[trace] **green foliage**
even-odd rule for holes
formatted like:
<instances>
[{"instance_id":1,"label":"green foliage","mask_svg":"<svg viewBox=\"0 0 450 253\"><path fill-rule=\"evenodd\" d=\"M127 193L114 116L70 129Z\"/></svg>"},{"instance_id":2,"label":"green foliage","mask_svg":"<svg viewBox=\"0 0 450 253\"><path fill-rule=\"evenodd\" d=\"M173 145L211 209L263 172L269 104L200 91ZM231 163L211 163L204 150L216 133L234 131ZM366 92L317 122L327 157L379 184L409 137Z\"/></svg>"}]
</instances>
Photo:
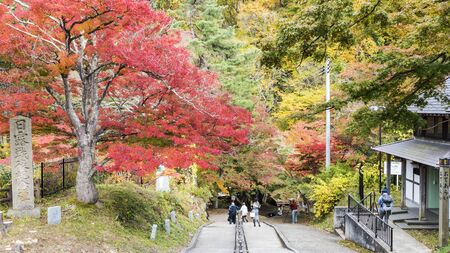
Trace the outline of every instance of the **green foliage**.
<instances>
[{"instance_id":1,"label":"green foliage","mask_svg":"<svg viewBox=\"0 0 450 253\"><path fill-rule=\"evenodd\" d=\"M192 195L193 195L204 200L206 202L208 202L213 196L210 189L206 186L201 186L203 187L192 187L191 191L190 191Z\"/></svg>"},{"instance_id":2,"label":"green foliage","mask_svg":"<svg viewBox=\"0 0 450 253\"><path fill-rule=\"evenodd\" d=\"M201 68L208 69L217 73L223 88L232 94L232 102L236 105L249 109L253 109L257 90L257 86L255 74L257 58L259 54L259 50L254 47L250 47L235 37L235 29L231 26L227 26L224 20L224 7L219 6L215 0L201 0L199 1L187 1L182 3L180 7L170 12L175 18L174 26L182 29L188 31L192 37L188 47L192 54L194 64Z\"/></svg>"},{"instance_id":3,"label":"green foliage","mask_svg":"<svg viewBox=\"0 0 450 253\"><path fill-rule=\"evenodd\" d=\"M364 190L366 194L370 193L371 192L379 192L379 174L378 165L376 164L368 164L370 165L363 166L362 171L363 169L364 181ZM381 181L384 182L386 178L383 172ZM356 173L355 176L355 181L358 180L358 173Z\"/></svg>"},{"instance_id":4,"label":"green foliage","mask_svg":"<svg viewBox=\"0 0 450 253\"><path fill-rule=\"evenodd\" d=\"M151 227L152 224L163 224L164 221L168 216L171 210L175 210L179 213L184 213L184 209L178 199L170 194L152 191L148 189L143 188L132 183L127 183L125 184L113 186L105 185L107 191L104 197L105 201L105 205L114 215L118 221L120 221L123 226L141 229L145 229Z\"/></svg>"},{"instance_id":5,"label":"green foliage","mask_svg":"<svg viewBox=\"0 0 450 253\"><path fill-rule=\"evenodd\" d=\"M6 166L0 165L0 188L5 188L10 186L11 184L11 170L9 166Z\"/></svg>"}]
</instances>

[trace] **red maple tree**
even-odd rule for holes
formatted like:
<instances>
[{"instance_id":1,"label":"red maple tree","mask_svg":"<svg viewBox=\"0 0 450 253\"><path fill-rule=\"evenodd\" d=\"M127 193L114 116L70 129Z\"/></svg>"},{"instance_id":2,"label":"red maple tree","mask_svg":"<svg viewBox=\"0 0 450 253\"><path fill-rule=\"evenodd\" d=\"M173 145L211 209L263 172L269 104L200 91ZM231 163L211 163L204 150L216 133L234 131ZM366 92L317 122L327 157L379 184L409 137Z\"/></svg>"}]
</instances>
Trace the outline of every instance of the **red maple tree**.
<instances>
[{"instance_id":1,"label":"red maple tree","mask_svg":"<svg viewBox=\"0 0 450 253\"><path fill-rule=\"evenodd\" d=\"M325 164L326 147L325 134L325 123L321 120L317 120L313 122L307 122L301 121L297 122L289 132L286 139L287 143L293 146L293 152L289 155L284 167L295 176L304 176L310 174L317 174ZM334 122L334 128L332 132L330 149L332 162L346 162L354 167L362 158L361 155L354 151L354 138L350 135L345 133L344 126L348 121L347 119L339 119Z\"/></svg>"},{"instance_id":2,"label":"red maple tree","mask_svg":"<svg viewBox=\"0 0 450 253\"><path fill-rule=\"evenodd\" d=\"M181 39L180 33L170 28L171 19L162 12L153 10L147 0L75 0L71 1L19 0L2 0L0 4L0 67L0 82L2 86L0 97L0 131L6 132L8 119L18 114L32 117L34 135L55 135L57 141L68 143L72 140L79 157L76 188L78 199L86 203L95 203L98 199L98 193L92 180L97 168L102 165L97 161L98 153L111 162L102 167L107 170L128 170L143 174L154 170L158 165L163 164L167 167L185 167L195 162L204 168L214 168L213 157L237 145L248 142L246 126L252 119L248 111L230 105L228 96L221 92L215 75L192 65L189 60L189 53L180 45Z\"/></svg>"}]
</instances>

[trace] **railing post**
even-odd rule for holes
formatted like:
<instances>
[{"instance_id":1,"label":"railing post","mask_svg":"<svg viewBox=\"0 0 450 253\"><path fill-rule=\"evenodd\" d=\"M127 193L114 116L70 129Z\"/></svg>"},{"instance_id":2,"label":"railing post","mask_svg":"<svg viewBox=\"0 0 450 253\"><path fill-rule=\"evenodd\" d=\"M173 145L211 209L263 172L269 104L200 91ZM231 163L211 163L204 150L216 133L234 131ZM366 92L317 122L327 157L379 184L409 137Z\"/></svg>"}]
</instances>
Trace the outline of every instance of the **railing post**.
<instances>
[{"instance_id":1,"label":"railing post","mask_svg":"<svg viewBox=\"0 0 450 253\"><path fill-rule=\"evenodd\" d=\"M393 228L391 228L389 229L390 233L390 251L393 251Z\"/></svg>"},{"instance_id":2,"label":"railing post","mask_svg":"<svg viewBox=\"0 0 450 253\"><path fill-rule=\"evenodd\" d=\"M350 194L348 194L348 210L346 211L350 212Z\"/></svg>"},{"instance_id":3,"label":"railing post","mask_svg":"<svg viewBox=\"0 0 450 253\"><path fill-rule=\"evenodd\" d=\"M360 219L360 206L361 205L357 204L357 220L359 223Z\"/></svg>"},{"instance_id":4,"label":"railing post","mask_svg":"<svg viewBox=\"0 0 450 253\"><path fill-rule=\"evenodd\" d=\"M62 162L62 187L64 191L65 188L65 160L63 157Z\"/></svg>"},{"instance_id":5,"label":"railing post","mask_svg":"<svg viewBox=\"0 0 450 253\"><path fill-rule=\"evenodd\" d=\"M378 232L377 233L378 228L377 223L378 223L378 219L375 215L375 238L377 238L377 234Z\"/></svg>"},{"instance_id":6,"label":"railing post","mask_svg":"<svg viewBox=\"0 0 450 253\"><path fill-rule=\"evenodd\" d=\"M41 177L41 183L40 181L41 185L41 198L45 197L44 196L44 164L45 163L41 162L41 173L40 171Z\"/></svg>"}]
</instances>

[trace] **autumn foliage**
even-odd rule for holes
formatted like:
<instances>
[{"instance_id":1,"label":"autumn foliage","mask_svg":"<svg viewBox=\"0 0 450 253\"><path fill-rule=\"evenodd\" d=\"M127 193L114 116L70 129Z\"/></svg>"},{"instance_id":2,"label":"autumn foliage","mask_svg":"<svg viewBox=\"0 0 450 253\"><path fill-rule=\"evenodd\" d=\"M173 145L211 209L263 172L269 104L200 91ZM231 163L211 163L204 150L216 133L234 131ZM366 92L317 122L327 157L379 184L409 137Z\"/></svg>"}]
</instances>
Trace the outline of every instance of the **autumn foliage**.
<instances>
[{"instance_id":1,"label":"autumn foliage","mask_svg":"<svg viewBox=\"0 0 450 253\"><path fill-rule=\"evenodd\" d=\"M287 143L293 146L294 151L289 155L284 167L294 176L304 176L310 174L315 174L319 173L320 169L324 167L325 159L325 152L326 146L324 129L325 125L323 121L319 120L312 122L308 122L300 121L295 124L291 130L287 133L286 140ZM331 158L332 162L347 161L349 165L355 164L357 160L362 158L353 150L352 146L355 141L352 137L345 134L339 129L333 131L331 138ZM336 123L336 128L339 128L343 127L338 123Z\"/></svg>"},{"instance_id":2,"label":"autumn foliage","mask_svg":"<svg viewBox=\"0 0 450 253\"><path fill-rule=\"evenodd\" d=\"M81 170L86 167L85 176L90 178L94 167L104 165L97 159L90 161L95 154L109 162L102 168L111 171L128 170L143 174L153 171L160 164L170 167L186 167L195 162L204 168L215 168L213 157L247 141L247 126L251 121L251 116L246 110L230 105L228 95L222 92L215 74L191 65L189 52L181 46L182 37L179 32L170 28L171 19L162 12L153 10L148 1L139 0L133 1L126 0L50 1L39 0L19 1L5 0L0 3L0 82L3 88L0 97L0 132L6 132L9 118L19 114L32 117L34 136L57 136L43 146L55 146L55 142L68 144L81 158Z\"/></svg>"}]
</instances>

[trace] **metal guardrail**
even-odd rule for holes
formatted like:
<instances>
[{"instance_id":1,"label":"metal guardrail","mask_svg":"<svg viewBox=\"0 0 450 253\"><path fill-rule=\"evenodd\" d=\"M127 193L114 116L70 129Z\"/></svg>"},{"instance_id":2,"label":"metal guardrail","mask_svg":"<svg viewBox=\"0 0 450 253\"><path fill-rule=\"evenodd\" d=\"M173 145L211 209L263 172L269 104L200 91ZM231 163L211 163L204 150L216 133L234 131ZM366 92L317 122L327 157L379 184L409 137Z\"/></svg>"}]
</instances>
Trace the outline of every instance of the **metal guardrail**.
<instances>
[{"instance_id":1,"label":"metal guardrail","mask_svg":"<svg viewBox=\"0 0 450 253\"><path fill-rule=\"evenodd\" d=\"M243 226L242 217L240 210L237 215L236 221L235 240L235 244L234 253L248 253L248 248L246 239Z\"/></svg>"},{"instance_id":2,"label":"metal guardrail","mask_svg":"<svg viewBox=\"0 0 450 253\"><path fill-rule=\"evenodd\" d=\"M379 238L389 246L391 252L393 249L393 228L389 224L384 221L376 214L372 211L374 210L375 196L373 193L371 197L369 197L371 195L366 196L366 198L359 202L349 194L348 197L348 207L347 211L357 217L357 222L363 225L374 233L375 238ZM370 203L369 207L364 206L364 202L368 196L369 198Z\"/></svg>"}]
</instances>

